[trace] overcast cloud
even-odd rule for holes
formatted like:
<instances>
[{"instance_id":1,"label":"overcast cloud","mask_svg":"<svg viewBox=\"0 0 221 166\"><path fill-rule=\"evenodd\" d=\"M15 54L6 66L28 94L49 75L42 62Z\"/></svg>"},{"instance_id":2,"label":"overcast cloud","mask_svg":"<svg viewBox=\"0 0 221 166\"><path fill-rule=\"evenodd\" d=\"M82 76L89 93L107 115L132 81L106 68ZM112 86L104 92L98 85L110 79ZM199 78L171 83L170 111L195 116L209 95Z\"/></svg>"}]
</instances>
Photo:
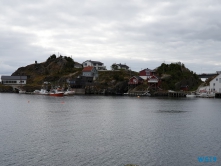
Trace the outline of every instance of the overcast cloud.
<instances>
[{"instance_id":1,"label":"overcast cloud","mask_svg":"<svg viewBox=\"0 0 221 166\"><path fill-rule=\"evenodd\" d=\"M191 70L197 73L206 72L213 72L221 70L221 19L219 18L221 14L221 1L217 0L185 0L172 0L168 1L162 0L82 0L65 0L61 1L53 0L49 0L45 1L41 0L36 1L22 0L0 0L0 75L8 74L12 74L17 68L31 64L36 60L39 62L45 61L50 55L59 53L65 56L71 56L76 61L80 63L88 59L100 61L109 68L112 63L126 63L133 70L138 71L145 68L155 69L164 62L168 63L181 61Z\"/></svg>"}]
</instances>

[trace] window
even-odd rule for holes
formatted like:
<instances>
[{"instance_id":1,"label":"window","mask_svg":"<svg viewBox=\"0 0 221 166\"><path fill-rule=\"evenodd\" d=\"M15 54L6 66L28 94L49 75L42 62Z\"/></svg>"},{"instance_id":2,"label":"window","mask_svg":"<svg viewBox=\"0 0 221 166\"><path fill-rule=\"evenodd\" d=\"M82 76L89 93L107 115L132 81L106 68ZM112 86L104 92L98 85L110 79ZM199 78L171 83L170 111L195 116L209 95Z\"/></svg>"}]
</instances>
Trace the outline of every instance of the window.
<instances>
[{"instance_id":1,"label":"window","mask_svg":"<svg viewBox=\"0 0 221 166\"><path fill-rule=\"evenodd\" d=\"M215 83L213 83L213 86L215 86Z\"/></svg>"},{"instance_id":2,"label":"window","mask_svg":"<svg viewBox=\"0 0 221 166\"><path fill-rule=\"evenodd\" d=\"M219 83L221 83L221 78L219 78Z\"/></svg>"},{"instance_id":3,"label":"window","mask_svg":"<svg viewBox=\"0 0 221 166\"><path fill-rule=\"evenodd\" d=\"M146 76L149 76L150 75L150 71L146 70Z\"/></svg>"},{"instance_id":4,"label":"window","mask_svg":"<svg viewBox=\"0 0 221 166\"><path fill-rule=\"evenodd\" d=\"M216 81L218 81L218 78L216 78Z\"/></svg>"}]
</instances>

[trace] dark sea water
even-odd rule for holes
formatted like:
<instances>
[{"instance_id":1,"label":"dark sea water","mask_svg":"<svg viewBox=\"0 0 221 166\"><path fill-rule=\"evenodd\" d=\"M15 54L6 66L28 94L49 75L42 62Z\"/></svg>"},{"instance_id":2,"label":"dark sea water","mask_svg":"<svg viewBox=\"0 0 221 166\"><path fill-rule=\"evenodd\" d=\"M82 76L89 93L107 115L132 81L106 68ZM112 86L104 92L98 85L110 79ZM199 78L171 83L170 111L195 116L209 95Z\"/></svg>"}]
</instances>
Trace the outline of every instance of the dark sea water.
<instances>
[{"instance_id":1,"label":"dark sea water","mask_svg":"<svg viewBox=\"0 0 221 166\"><path fill-rule=\"evenodd\" d=\"M36 166L40 165L53 166L117 166L123 166L127 164L136 164L140 166L167 166L221 165L221 99L211 99L197 98L193 99L183 98L128 97L96 96L81 96L55 97L35 95L15 94L6 94L0 93L0 166ZM201 163L197 160L199 156L215 156L217 160L216 162Z\"/></svg>"}]
</instances>

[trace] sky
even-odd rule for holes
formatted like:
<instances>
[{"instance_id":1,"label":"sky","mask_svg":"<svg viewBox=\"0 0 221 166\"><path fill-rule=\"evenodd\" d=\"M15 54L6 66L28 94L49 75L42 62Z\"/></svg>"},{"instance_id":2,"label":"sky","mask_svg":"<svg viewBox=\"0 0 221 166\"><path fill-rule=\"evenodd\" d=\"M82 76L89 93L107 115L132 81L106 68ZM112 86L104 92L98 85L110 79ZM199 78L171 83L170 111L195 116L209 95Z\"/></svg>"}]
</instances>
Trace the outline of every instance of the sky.
<instances>
[{"instance_id":1,"label":"sky","mask_svg":"<svg viewBox=\"0 0 221 166\"><path fill-rule=\"evenodd\" d=\"M87 60L102 61L108 70L113 63L118 63L127 64L132 70L137 71L146 68L154 69L164 63L182 62L188 68L194 72L199 73L213 73L221 70L221 0L172 0L168 1L164 0L80 0L65 0L61 1L55 0L40 0L36 1L22 0L0 0L0 75L10 75L20 67L26 66L35 62L44 62L52 54L67 56L71 57L77 62L81 63Z\"/></svg>"}]
</instances>

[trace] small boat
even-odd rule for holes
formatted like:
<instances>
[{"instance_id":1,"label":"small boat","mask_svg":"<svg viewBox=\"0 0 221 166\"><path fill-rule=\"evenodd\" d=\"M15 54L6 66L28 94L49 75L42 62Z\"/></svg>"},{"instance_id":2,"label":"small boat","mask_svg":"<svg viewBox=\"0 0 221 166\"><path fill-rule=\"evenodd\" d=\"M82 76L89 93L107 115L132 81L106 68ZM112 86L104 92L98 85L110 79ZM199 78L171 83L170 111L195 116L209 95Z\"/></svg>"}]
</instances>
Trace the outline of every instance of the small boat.
<instances>
[{"instance_id":1,"label":"small boat","mask_svg":"<svg viewBox=\"0 0 221 166\"><path fill-rule=\"evenodd\" d=\"M146 92L141 95L143 96L150 96L152 95L148 92Z\"/></svg>"},{"instance_id":2,"label":"small boat","mask_svg":"<svg viewBox=\"0 0 221 166\"><path fill-rule=\"evenodd\" d=\"M206 93L200 93L196 96L198 97L207 98L208 96L208 94Z\"/></svg>"},{"instance_id":3,"label":"small boat","mask_svg":"<svg viewBox=\"0 0 221 166\"><path fill-rule=\"evenodd\" d=\"M67 95L65 96L70 95L74 95L75 93L75 91L67 89L68 90L64 92L64 95Z\"/></svg>"},{"instance_id":4,"label":"small boat","mask_svg":"<svg viewBox=\"0 0 221 166\"><path fill-rule=\"evenodd\" d=\"M209 93L208 96L208 98L215 98L215 93Z\"/></svg>"},{"instance_id":5,"label":"small boat","mask_svg":"<svg viewBox=\"0 0 221 166\"><path fill-rule=\"evenodd\" d=\"M19 94L25 94L27 92L24 90L19 90Z\"/></svg>"},{"instance_id":6,"label":"small boat","mask_svg":"<svg viewBox=\"0 0 221 166\"><path fill-rule=\"evenodd\" d=\"M39 90L36 90L32 93L39 95L48 95L49 94L47 90L43 89Z\"/></svg>"},{"instance_id":7,"label":"small boat","mask_svg":"<svg viewBox=\"0 0 221 166\"><path fill-rule=\"evenodd\" d=\"M192 92L191 93L186 95L186 97L192 97L190 98L197 97L196 93Z\"/></svg>"},{"instance_id":8,"label":"small boat","mask_svg":"<svg viewBox=\"0 0 221 166\"><path fill-rule=\"evenodd\" d=\"M41 92L39 90L35 90L34 89L33 94L39 94Z\"/></svg>"},{"instance_id":9,"label":"small boat","mask_svg":"<svg viewBox=\"0 0 221 166\"><path fill-rule=\"evenodd\" d=\"M49 96L55 96L60 97L64 96L64 92L62 91L60 90L62 89L53 89L53 90L49 92Z\"/></svg>"}]
</instances>

